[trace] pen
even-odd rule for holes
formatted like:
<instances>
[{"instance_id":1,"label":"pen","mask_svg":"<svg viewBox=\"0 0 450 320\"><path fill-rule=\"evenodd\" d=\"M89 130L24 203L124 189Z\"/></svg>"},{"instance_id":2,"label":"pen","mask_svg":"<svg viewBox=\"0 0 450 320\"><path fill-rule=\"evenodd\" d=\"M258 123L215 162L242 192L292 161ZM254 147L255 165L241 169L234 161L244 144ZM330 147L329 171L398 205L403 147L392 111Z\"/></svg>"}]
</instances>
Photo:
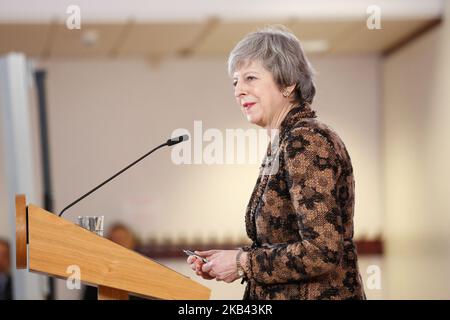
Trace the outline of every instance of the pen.
<instances>
[{"instance_id":1,"label":"pen","mask_svg":"<svg viewBox=\"0 0 450 320\"><path fill-rule=\"evenodd\" d=\"M205 263L208 263L209 261L207 259L200 256L194 252L189 250L183 250L184 253L189 256L194 256L200 259Z\"/></svg>"}]
</instances>

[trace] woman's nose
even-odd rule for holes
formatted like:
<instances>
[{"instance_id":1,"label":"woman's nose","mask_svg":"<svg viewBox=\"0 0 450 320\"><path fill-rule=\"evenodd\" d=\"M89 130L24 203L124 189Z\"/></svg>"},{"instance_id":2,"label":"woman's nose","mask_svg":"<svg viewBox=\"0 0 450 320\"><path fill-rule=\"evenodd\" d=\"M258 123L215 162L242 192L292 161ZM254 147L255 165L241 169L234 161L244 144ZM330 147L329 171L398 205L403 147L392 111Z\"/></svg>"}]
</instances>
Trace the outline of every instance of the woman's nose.
<instances>
[{"instance_id":1,"label":"woman's nose","mask_svg":"<svg viewBox=\"0 0 450 320\"><path fill-rule=\"evenodd\" d=\"M235 87L235 97L238 98L246 94L247 94L247 90L244 85L243 85L238 82Z\"/></svg>"}]
</instances>

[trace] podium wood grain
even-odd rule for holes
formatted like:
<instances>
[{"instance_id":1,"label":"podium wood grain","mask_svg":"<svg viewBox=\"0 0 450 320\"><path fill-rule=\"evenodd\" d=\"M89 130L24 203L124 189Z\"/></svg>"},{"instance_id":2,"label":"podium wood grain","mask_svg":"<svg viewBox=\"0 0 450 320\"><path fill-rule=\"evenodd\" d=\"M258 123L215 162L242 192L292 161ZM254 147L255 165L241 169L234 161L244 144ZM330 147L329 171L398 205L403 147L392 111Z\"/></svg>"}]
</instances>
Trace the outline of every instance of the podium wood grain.
<instances>
[{"instance_id":1,"label":"podium wood grain","mask_svg":"<svg viewBox=\"0 0 450 320\"><path fill-rule=\"evenodd\" d=\"M98 300L128 300L129 297L127 292L122 290L114 289L109 287L99 286L98 289Z\"/></svg>"},{"instance_id":2,"label":"podium wood grain","mask_svg":"<svg viewBox=\"0 0 450 320\"><path fill-rule=\"evenodd\" d=\"M124 297L119 292L131 293L147 297L162 299L210 299L210 289L164 266L133 251L127 249L105 238L99 236L51 213L30 203L28 207L29 263L30 271L44 273L62 278L67 278L73 274L68 273L68 267L79 266L81 281L99 287L106 298L107 296ZM105 287L117 290L115 291L105 291Z\"/></svg>"},{"instance_id":3,"label":"podium wood grain","mask_svg":"<svg viewBox=\"0 0 450 320\"><path fill-rule=\"evenodd\" d=\"M24 195L16 195L15 199L16 211L16 269L27 269L27 235L26 212L26 200Z\"/></svg>"}]
</instances>

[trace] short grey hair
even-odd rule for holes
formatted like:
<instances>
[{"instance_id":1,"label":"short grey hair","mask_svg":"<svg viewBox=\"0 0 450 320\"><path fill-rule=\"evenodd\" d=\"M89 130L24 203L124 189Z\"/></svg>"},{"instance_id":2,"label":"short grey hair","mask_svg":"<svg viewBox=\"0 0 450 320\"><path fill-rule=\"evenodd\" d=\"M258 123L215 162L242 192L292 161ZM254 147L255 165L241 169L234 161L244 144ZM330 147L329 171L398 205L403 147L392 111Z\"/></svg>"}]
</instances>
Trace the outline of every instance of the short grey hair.
<instances>
[{"instance_id":1,"label":"short grey hair","mask_svg":"<svg viewBox=\"0 0 450 320\"><path fill-rule=\"evenodd\" d=\"M290 30L283 26L279 25L269 26L247 35L241 40L237 44L231 52L228 59L228 72L230 76L238 69L244 65L252 61L259 60L266 69L271 72L276 83L281 90L292 85L296 85L293 92L293 100L300 105L311 104L314 98L316 90L313 80L314 70L304 54L300 41Z\"/></svg>"}]
</instances>

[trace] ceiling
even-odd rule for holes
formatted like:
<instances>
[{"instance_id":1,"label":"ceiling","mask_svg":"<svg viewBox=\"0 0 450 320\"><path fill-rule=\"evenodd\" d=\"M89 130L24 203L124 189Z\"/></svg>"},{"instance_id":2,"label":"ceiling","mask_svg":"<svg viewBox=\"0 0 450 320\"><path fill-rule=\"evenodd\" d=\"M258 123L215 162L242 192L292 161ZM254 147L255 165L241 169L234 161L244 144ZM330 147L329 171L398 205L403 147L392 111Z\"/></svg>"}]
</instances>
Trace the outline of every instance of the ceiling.
<instances>
[{"instance_id":1,"label":"ceiling","mask_svg":"<svg viewBox=\"0 0 450 320\"><path fill-rule=\"evenodd\" d=\"M281 23L290 28L301 41L307 52L326 54L364 54L383 53L431 25L436 23L436 19L398 20L382 21L382 29L369 30L366 25L366 21L287 21L223 22L213 18L204 22L180 23L136 23L132 21L123 23L83 24L81 29L68 30L63 23L40 23L30 24L0 23L0 54L13 51L23 52L28 56L46 58L55 57L136 57L163 58L169 56L199 56L226 55L245 34L269 24Z\"/></svg>"},{"instance_id":2,"label":"ceiling","mask_svg":"<svg viewBox=\"0 0 450 320\"><path fill-rule=\"evenodd\" d=\"M293 31L301 41L306 52L316 54L381 54L389 52L429 28L439 23L442 10L442 0L377 0L381 16L381 29L370 30L367 26L369 0L277 0L257 0L257 6L255 0L167 0L163 2L151 0L132 0L111 2L104 0L89 1L85 0L43 0L30 2L22 0L0 0L0 54L16 51L36 58L103 57L146 57L150 59L160 59L172 56L200 56L227 55L236 43L246 34L268 24L283 24ZM81 12L81 29L69 30L64 23L68 15L65 10L72 3L79 5Z\"/></svg>"}]
</instances>

